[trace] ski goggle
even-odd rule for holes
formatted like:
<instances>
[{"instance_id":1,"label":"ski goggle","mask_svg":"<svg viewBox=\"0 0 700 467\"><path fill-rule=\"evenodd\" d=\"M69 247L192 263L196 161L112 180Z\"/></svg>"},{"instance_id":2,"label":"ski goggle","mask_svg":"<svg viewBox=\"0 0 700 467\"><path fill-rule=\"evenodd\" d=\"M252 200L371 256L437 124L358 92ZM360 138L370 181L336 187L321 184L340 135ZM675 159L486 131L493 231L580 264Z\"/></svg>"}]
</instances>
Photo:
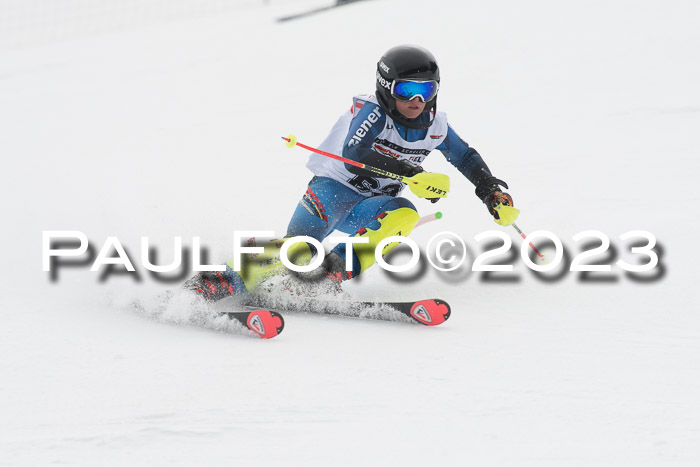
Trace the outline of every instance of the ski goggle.
<instances>
[{"instance_id":1,"label":"ski goggle","mask_svg":"<svg viewBox=\"0 0 700 467\"><path fill-rule=\"evenodd\" d=\"M391 87L391 93L394 98L401 101L409 101L417 96L424 102L432 100L437 94L439 87L439 83L435 80L427 80L423 81L417 80L394 80Z\"/></svg>"}]
</instances>

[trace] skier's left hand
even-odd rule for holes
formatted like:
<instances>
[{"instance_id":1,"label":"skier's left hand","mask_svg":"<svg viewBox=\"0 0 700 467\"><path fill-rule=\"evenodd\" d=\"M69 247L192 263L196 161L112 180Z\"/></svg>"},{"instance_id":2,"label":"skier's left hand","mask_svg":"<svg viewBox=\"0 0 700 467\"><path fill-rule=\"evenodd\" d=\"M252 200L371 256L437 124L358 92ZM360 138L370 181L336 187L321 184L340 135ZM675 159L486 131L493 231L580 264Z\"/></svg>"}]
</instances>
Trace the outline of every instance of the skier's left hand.
<instances>
[{"instance_id":1,"label":"skier's left hand","mask_svg":"<svg viewBox=\"0 0 700 467\"><path fill-rule=\"evenodd\" d=\"M499 214L495 208L500 204L513 207L513 200L511 196L501 190L501 185L507 189L508 187L507 183L494 177L489 177L481 182L476 188L476 194L486 206L488 211L495 219L499 220Z\"/></svg>"},{"instance_id":2,"label":"skier's left hand","mask_svg":"<svg viewBox=\"0 0 700 467\"><path fill-rule=\"evenodd\" d=\"M514 207L513 200L510 194L497 190L489 194L484 201L490 214L496 219L500 219L500 217L497 208L500 204L504 206L509 206Z\"/></svg>"}]
</instances>

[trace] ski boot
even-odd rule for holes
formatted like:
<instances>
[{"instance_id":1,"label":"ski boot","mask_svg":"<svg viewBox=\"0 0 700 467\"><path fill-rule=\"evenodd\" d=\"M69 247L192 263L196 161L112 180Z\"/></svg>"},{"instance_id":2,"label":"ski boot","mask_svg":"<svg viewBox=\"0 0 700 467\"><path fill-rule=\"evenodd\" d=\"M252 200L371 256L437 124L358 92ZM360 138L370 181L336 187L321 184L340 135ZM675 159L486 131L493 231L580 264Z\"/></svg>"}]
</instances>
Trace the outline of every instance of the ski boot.
<instances>
[{"instance_id":1,"label":"ski boot","mask_svg":"<svg viewBox=\"0 0 700 467\"><path fill-rule=\"evenodd\" d=\"M183 288L192 292L210 302L214 302L235 295L236 291L232 282L227 277L224 272L202 272L197 274L183 284Z\"/></svg>"},{"instance_id":2,"label":"ski boot","mask_svg":"<svg viewBox=\"0 0 700 467\"><path fill-rule=\"evenodd\" d=\"M226 262L226 271L214 272L200 272L183 284L184 289L189 290L202 297L209 302L214 302L232 296L240 296L257 289L259 285L269 279L285 274L287 270L282 263L279 256L281 247L286 239L259 242L252 237L248 242L248 246L259 246L265 248L264 253L249 255L244 260L240 273L234 270L232 261ZM311 250L307 243L300 242L291 246L288 251L288 256L298 263L307 265L311 259Z\"/></svg>"}]
</instances>

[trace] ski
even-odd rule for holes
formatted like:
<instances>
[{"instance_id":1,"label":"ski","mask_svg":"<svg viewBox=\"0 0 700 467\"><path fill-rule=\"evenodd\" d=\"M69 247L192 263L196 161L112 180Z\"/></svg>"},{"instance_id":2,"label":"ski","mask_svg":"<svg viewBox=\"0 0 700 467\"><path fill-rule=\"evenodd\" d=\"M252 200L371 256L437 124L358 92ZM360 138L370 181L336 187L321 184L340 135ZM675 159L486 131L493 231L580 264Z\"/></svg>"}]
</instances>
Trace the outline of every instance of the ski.
<instances>
[{"instance_id":1,"label":"ski","mask_svg":"<svg viewBox=\"0 0 700 467\"><path fill-rule=\"evenodd\" d=\"M411 302L390 302L383 304L394 309L407 316L419 323L428 326L433 326L442 324L451 316L451 308L447 302L439 299L427 299ZM372 302L361 302L368 306L372 306Z\"/></svg>"},{"instance_id":2,"label":"ski","mask_svg":"<svg viewBox=\"0 0 700 467\"><path fill-rule=\"evenodd\" d=\"M274 338L280 334L284 328L284 317L278 312L260 309L252 309L248 311L223 311L218 313L226 316L230 319L238 321L261 338L266 339Z\"/></svg>"},{"instance_id":3,"label":"ski","mask_svg":"<svg viewBox=\"0 0 700 467\"><path fill-rule=\"evenodd\" d=\"M306 312L327 315L333 315L357 318L391 321L399 321L419 323L428 326L435 326L443 323L451 316L451 308L446 301L439 299L426 299L414 301L390 302L328 300L300 297L295 300L271 300L257 296L261 302L255 305L249 304L247 308L252 309L261 304L267 308L283 312Z\"/></svg>"},{"instance_id":4,"label":"ski","mask_svg":"<svg viewBox=\"0 0 700 467\"><path fill-rule=\"evenodd\" d=\"M302 18L326 11L334 9L351 3L357 2L362 0L338 0L335 4L314 8L309 10L278 18L277 21L280 22L284 22L297 19Z\"/></svg>"},{"instance_id":5,"label":"ski","mask_svg":"<svg viewBox=\"0 0 700 467\"><path fill-rule=\"evenodd\" d=\"M135 299L131 300L130 307L139 313L151 319L165 323L190 325L266 339L274 338L281 333L285 325L283 316L278 312L259 308L243 307L232 309L220 306L215 306L186 291L174 291L170 290L149 300Z\"/></svg>"}]
</instances>

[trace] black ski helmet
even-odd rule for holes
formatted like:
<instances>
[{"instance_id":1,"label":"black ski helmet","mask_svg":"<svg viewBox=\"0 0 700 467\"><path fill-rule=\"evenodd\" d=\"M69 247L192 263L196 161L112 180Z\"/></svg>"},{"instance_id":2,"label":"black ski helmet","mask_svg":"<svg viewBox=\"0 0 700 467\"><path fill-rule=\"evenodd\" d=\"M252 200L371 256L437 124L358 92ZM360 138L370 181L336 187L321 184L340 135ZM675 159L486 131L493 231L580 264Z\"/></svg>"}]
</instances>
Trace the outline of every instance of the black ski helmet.
<instances>
[{"instance_id":1,"label":"black ski helmet","mask_svg":"<svg viewBox=\"0 0 700 467\"><path fill-rule=\"evenodd\" d=\"M433 124L434 114L424 123L420 123L425 113L436 112L437 95L426 103L425 109L421 115L414 119L409 119L401 114L396 108L396 102L391 93L391 87L394 80L401 79L432 80L440 81L439 68L434 56L423 47L411 45L401 45L389 49L381 58L377 64L376 79L376 96L380 106L392 119L409 128L418 129L425 129Z\"/></svg>"}]
</instances>

